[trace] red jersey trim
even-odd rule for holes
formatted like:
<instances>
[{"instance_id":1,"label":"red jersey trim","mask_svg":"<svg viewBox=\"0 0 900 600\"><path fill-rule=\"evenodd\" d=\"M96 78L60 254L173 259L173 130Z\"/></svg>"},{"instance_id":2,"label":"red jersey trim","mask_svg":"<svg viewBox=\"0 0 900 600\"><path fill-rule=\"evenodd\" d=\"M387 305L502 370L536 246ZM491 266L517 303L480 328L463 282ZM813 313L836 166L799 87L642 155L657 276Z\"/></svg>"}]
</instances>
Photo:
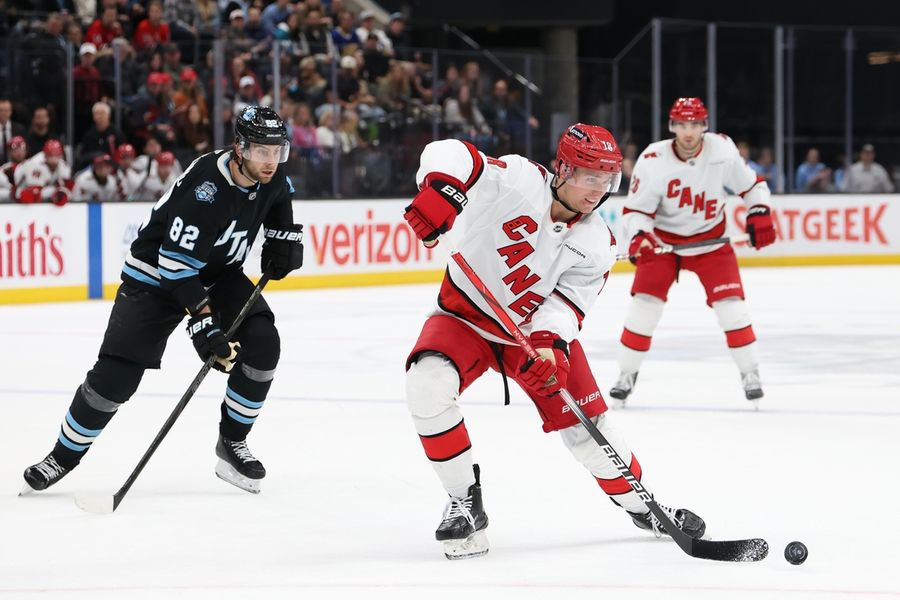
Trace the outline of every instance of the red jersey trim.
<instances>
[{"instance_id":1,"label":"red jersey trim","mask_svg":"<svg viewBox=\"0 0 900 600\"><path fill-rule=\"evenodd\" d=\"M676 141L673 137L672 144L672 149L674 154L676 158L682 162L687 162L690 160L696 160L700 156L702 152L704 147L704 143L701 138L700 147L696 154L688 158L682 158L679 154L677 148Z\"/></svg>"},{"instance_id":2,"label":"red jersey trim","mask_svg":"<svg viewBox=\"0 0 900 600\"><path fill-rule=\"evenodd\" d=\"M468 142L462 142L471 155L473 162L473 169L471 174L465 183L465 189L468 190L480 179L484 169L484 162L475 146Z\"/></svg>"},{"instance_id":3,"label":"red jersey trim","mask_svg":"<svg viewBox=\"0 0 900 600\"><path fill-rule=\"evenodd\" d=\"M649 217L650 218L655 218L656 212L650 213L627 207L623 207L623 215L634 212L635 213L639 213Z\"/></svg>"},{"instance_id":4,"label":"red jersey trim","mask_svg":"<svg viewBox=\"0 0 900 600\"><path fill-rule=\"evenodd\" d=\"M577 305L558 290L554 290L552 293L560 298L576 315L579 329L581 328L582 324L585 314Z\"/></svg>"},{"instance_id":5,"label":"red jersey trim","mask_svg":"<svg viewBox=\"0 0 900 600\"><path fill-rule=\"evenodd\" d=\"M659 239L666 243L671 245L718 238L724 235L726 227L726 223L723 217L720 222L707 231L687 236L684 236L655 228L654 231Z\"/></svg>"},{"instance_id":6,"label":"red jersey trim","mask_svg":"<svg viewBox=\"0 0 900 600\"><path fill-rule=\"evenodd\" d=\"M762 182L765 182L765 178L759 175L757 175L756 181L746 190L742 192L741 191L738 195L742 198L748 193L757 185Z\"/></svg>"}]
</instances>

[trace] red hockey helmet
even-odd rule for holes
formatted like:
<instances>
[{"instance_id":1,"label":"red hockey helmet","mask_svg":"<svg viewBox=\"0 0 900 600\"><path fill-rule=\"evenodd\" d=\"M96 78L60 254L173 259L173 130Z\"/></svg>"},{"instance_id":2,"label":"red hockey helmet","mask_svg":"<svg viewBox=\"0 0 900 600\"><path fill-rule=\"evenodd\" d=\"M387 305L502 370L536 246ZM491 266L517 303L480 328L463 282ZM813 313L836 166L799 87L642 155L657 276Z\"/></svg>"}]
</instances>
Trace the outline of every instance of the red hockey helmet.
<instances>
[{"instance_id":1,"label":"red hockey helmet","mask_svg":"<svg viewBox=\"0 0 900 600\"><path fill-rule=\"evenodd\" d=\"M26 148L27 144L25 138L22 136L14 136L9 140L7 145L10 150L14 150L24 148Z\"/></svg>"},{"instance_id":2,"label":"red hockey helmet","mask_svg":"<svg viewBox=\"0 0 900 600\"><path fill-rule=\"evenodd\" d=\"M99 154L93 157L93 164L96 168L98 166L105 165L111 166L114 164L112 158L109 154Z\"/></svg>"},{"instance_id":3,"label":"red hockey helmet","mask_svg":"<svg viewBox=\"0 0 900 600\"><path fill-rule=\"evenodd\" d=\"M173 153L168 151L164 151L157 155L156 160L158 165L166 166L170 166L174 165L175 161L175 157Z\"/></svg>"},{"instance_id":4,"label":"red hockey helmet","mask_svg":"<svg viewBox=\"0 0 900 600\"><path fill-rule=\"evenodd\" d=\"M609 193L617 191L621 178L623 157L612 134L602 127L578 123L567 128L558 143L556 172L559 178L576 186L600 190Z\"/></svg>"},{"instance_id":5,"label":"red hockey helmet","mask_svg":"<svg viewBox=\"0 0 900 600\"><path fill-rule=\"evenodd\" d=\"M63 156L64 153L62 144L58 140L50 139L44 145L42 150L45 156Z\"/></svg>"},{"instance_id":6,"label":"red hockey helmet","mask_svg":"<svg viewBox=\"0 0 900 600\"><path fill-rule=\"evenodd\" d=\"M708 111L700 98L696 97L681 97L676 100L670 109L669 116L670 121L706 121L708 118Z\"/></svg>"},{"instance_id":7,"label":"red hockey helmet","mask_svg":"<svg viewBox=\"0 0 900 600\"><path fill-rule=\"evenodd\" d=\"M116 151L116 155L120 161L122 158L135 158L136 152L134 146L128 143L124 143L119 145Z\"/></svg>"}]
</instances>

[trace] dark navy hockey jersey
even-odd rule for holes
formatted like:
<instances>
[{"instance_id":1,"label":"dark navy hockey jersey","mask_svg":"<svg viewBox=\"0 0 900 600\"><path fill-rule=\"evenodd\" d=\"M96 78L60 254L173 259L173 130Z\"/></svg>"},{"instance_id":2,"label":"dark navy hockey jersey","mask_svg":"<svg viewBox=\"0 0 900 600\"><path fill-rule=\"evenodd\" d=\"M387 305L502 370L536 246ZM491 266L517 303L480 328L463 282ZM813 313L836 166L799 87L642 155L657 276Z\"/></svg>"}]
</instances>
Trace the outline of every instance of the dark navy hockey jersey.
<instances>
[{"instance_id":1,"label":"dark navy hockey jersey","mask_svg":"<svg viewBox=\"0 0 900 600\"><path fill-rule=\"evenodd\" d=\"M122 281L148 289L172 294L179 303L193 313L206 301L206 290L226 271L240 268L247 257L261 226L293 224L291 201L294 189L281 164L269 183L246 188L236 185L228 168L233 154L225 149L198 157L158 201L132 244L122 272Z\"/></svg>"}]
</instances>

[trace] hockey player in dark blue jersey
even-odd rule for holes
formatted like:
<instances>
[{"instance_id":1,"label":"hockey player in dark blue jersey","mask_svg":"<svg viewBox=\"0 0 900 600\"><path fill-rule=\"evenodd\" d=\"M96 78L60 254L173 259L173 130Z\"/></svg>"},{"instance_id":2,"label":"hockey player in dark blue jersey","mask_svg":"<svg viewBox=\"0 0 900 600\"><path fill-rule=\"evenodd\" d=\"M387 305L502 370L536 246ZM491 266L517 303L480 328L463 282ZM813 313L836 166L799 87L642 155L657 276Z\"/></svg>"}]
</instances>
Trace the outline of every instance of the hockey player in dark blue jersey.
<instances>
[{"instance_id":1,"label":"hockey player in dark blue jersey","mask_svg":"<svg viewBox=\"0 0 900 600\"><path fill-rule=\"evenodd\" d=\"M131 247L122 270L122 283L118 290L97 361L75 393L53 449L45 459L25 470L26 492L47 489L76 467L117 410L134 394L146 369L158 369L168 337L187 315L187 331L201 359L216 355L215 368L228 374L219 427L217 476L251 493L257 493L266 470L247 448L246 438L262 408L273 379L281 348L272 310L260 295L229 343L223 335L255 288L241 268L261 227L266 230L261 263L276 281L303 265L302 225L294 224L291 203L294 190L282 166L290 152L286 126L277 113L266 107L246 106L236 118L234 146L198 157L156 203Z\"/></svg>"}]
</instances>

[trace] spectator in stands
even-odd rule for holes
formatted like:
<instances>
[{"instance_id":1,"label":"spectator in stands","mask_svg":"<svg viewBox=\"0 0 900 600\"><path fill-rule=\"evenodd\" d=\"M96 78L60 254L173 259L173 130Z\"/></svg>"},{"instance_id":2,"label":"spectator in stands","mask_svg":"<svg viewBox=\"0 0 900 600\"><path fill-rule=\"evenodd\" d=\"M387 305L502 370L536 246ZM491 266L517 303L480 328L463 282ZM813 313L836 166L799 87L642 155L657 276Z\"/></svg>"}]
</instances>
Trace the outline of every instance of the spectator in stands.
<instances>
[{"instance_id":1,"label":"spectator in stands","mask_svg":"<svg viewBox=\"0 0 900 600\"><path fill-rule=\"evenodd\" d=\"M335 145L335 133L332 128L334 121L334 112L332 106L328 105L323 105L318 120L319 125L316 130L316 138L318 146L323 149L333 149Z\"/></svg>"},{"instance_id":2,"label":"spectator in stands","mask_svg":"<svg viewBox=\"0 0 900 600\"><path fill-rule=\"evenodd\" d=\"M460 86L457 98L449 97L444 101L444 120L447 125L452 127L455 131L454 138L469 141L484 151L491 151L491 130L484 117L472 98L471 89L467 82Z\"/></svg>"},{"instance_id":3,"label":"spectator in stands","mask_svg":"<svg viewBox=\"0 0 900 600\"><path fill-rule=\"evenodd\" d=\"M186 113L186 119L176 127L178 143L179 148L185 150L184 156L191 159L210 150L210 141L209 122L204 117L199 104L189 104Z\"/></svg>"},{"instance_id":4,"label":"spectator in stands","mask_svg":"<svg viewBox=\"0 0 900 600\"><path fill-rule=\"evenodd\" d=\"M102 101L94 104L92 110L93 126L85 132L76 152L76 168L80 169L89 164L96 154L114 154L119 145L126 142L124 134L112 125L111 120L112 111L109 105Z\"/></svg>"},{"instance_id":5,"label":"spectator in stands","mask_svg":"<svg viewBox=\"0 0 900 600\"><path fill-rule=\"evenodd\" d=\"M394 57L401 60L411 60L414 58L410 49L411 45L411 38L406 28L406 19L401 11L390 14L388 28L386 35L390 41L393 51Z\"/></svg>"},{"instance_id":6,"label":"spectator in stands","mask_svg":"<svg viewBox=\"0 0 900 600\"><path fill-rule=\"evenodd\" d=\"M123 30L121 25L118 20L118 13L115 6L105 6L101 13L101 17L95 20L89 27L85 36L85 42L94 44L98 50L110 47L114 38L123 36Z\"/></svg>"},{"instance_id":7,"label":"spectator in stands","mask_svg":"<svg viewBox=\"0 0 900 600\"><path fill-rule=\"evenodd\" d=\"M26 133L24 126L12 120L13 111L11 101L7 98L0 97L0 164L4 164L8 161L7 148L10 141L15 137L20 136L24 137Z\"/></svg>"},{"instance_id":8,"label":"spectator in stands","mask_svg":"<svg viewBox=\"0 0 900 600\"><path fill-rule=\"evenodd\" d=\"M278 24L286 21L293 12L293 5L289 3L289 0L276 0L264 9L261 16L263 28L267 36L271 37L275 36Z\"/></svg>"},{"instance_id":9,"label":"spectator in stands","mask_svg":"<svg viewBox=\"0 0 900 600\"><path fill-rule=\"evenodd\" d=\"M341 112L338 133L338 140L342 154L349 154L356 149L365 146L365 142L359 137L359 115L355 110L349 109Z\"/></svg>"},{"instance_id":10,"label":"spectator in stands","mask_svg":"<svg viewBox=\"0 0 900 600\"><path fill-rule=\"evenodd\" d=\"M338 74L336 87L339 101L343 107L357 107L362 106L365 113L369 113L376 100L369 92L365 80L360 80L357 71L357 60L352 56L343 56L340 61L340 70Z\"/></svg>"},{"instance_id":11,"label":"spectator in stands","mask_svg":"<svg viewBox=\"0 0 900 600\"><path fill-rule=\"evenodd\" d=\"M140 22L137 27L134 34L134 44L135 50L139 53L149 53L159 45L170 41L170 32L169 25L163 21L163 9L161 3L157 0L151 0L147 10L147 18Z\"/></svg>"},{"instance_id":12,"label":"spectator in stands","mask_svg":"<svg viewBox=\"0 0 900 600\"><path fill-rule=\"evenodd\" d=\"M237 114L247 106L258 104L257 84L253 76L249 75L245 75L239 81L238 93L234 101L233 108L233 112Z\"/></svg>"},{"instance_id":13,"label":"spectator in stands","mask_svg":"<svg viewBox=\"0 0 900 600\"><path fill-rule=\"evenodd\" d=\"M316 59L310 56L301 60L300 65L300 72L298 76L297 89L298 91L294 100L301 100L306 102L313 106L319 106L324 100L325 91L329 84L318 70L317 66Z\"/></svg>"},{"instance_id":14,"label":"spectator in stands","mask_svg":"<svg viewBox=\"0 0 900 600\"><path fill-rule=\"evenodd\" d=\"M386 56L393 56L393 45L390 39L384 31L375 27L375 15L373 11L369 10L364 10L360 12L360 25L356 30L357 36L364 46L371 36L375 36L376 46L377 50Z\"/></svg>"},{"instance_id":15,"label":"spectator in stands","mask_svg":"<svg viewBox=\"0 0 900 600\"><path fill-rule=\"evenodd\" d=\"M229 80L228 96L235 97L240 94L241 88L246 82L245 78L250 77L254 83L254 97L259 98L262 94L262 90L256 83L256 77L248 66L247 61L241 56L236 56L231 60Z\"/></svg>"},{"instance_id":16,"label":"spectator in stands","mask_svg":"<svg viewBox=\"0 0 900 600\"><path fill-rule=\"evenodd\" d=\"M245 27L246 20L243 10L239 9L235 9L230 12L229 19L229 26L223 31L222 35L226 42L226 49L229 51L246 51L252 46L252 42L246 32Z\"/></svg>"},{"instance_id":17,"label":"spectator in stands","mask_svg":"<svg viewBox=\"0 0 900 600\"><path fill-rule=\"evenodd\" d=\"M338 25L331 31L332 40L337 52L342 55L348 55L362 48L362 44L354 29L354 18L353 13L348 10L342 10L338 15Z\"/></svg>"},{"instance_id":18,"label":"spectator in stands","mask_svg":"<svg viewBox=\"0 0 900 600\"><path fill-rule=\"evenodd\" d=\"M251 54L255 57L260 55L264 52L268 51L270 36L268 36L263 26L261 12L260 8L256 6L250 6L247 10L247 20L244 30L248 38L252 43L250 50Z\"/></svg>"},{"instance_id":19,"label":"spectator in stands","mask_svg":"<svg viewBox=\"0 0 900 600\"><path fill-rule=\"evenodd\" d=\"M480 108L488 124L497 138L498 147L495 151L499 154L503 154L511 152L524 152L526 136L529 128L533 130L538 128L540 122L532 115L528 115L523 107L511 97L506 79L498 79L494 83L491 94Z\"/></svg>"},{"instance_id":20,"label":"spectator in stands","mask_svg":"<svg viewBox=\"0 0 900 600\"><path fill-rule=\"evenodd\" d=\"M444 79L438 82L435 87L435 91L441 101L450 96L457 96L459 86L461 82L459 70L455 63L450 63L446 69Z\"/></svg>"},{"instance_id":21,"label":"spectator in stands","mask_svg":"<svg viewBox=\"0 0 900 600\"><path fill-rule=\"evenodd\" d=\"M638 147L634 141L629 140L622 145L622 152L623 156L622 167L622 183L616 193L620 195L624 195L628 193L630 181L632 176L634 167L637 159ZM498 152L498 155L502 153Z\"/></svg>"},{"instance_id":22,"label":"spectator in stands","mask_svg":"<svg viewBox=\"0 0 900 600\"><path fill-rule=\"evenodd\" d=\"M89 126L92 108L103 96L101 88L101 73L94 65L97 49L92 43L83 43L79 51L79 64L74 67L73 71L74 93L75 139L80 139Z\"/></svg>"},{"instance_id":23,"label":"spectator in stands","mask_svg":"<svg viewBox=\"0 0 900 600\"><path fill-rule=\"evenodd\" d=\"M758 161L748 161L748 165L757 173L757 175L763 177L771 190L776 190L778 185L777 176L777 167L774 163L774 156L772 148L768 147L763 147L760 152Z\"/></svg>"},{"instance_id":24,"label":"spectator in stands","mask_svg":"<svg viewBox=\"0 0 900 600\"><path fill-rule=\"evenodd\" d=\"M201 120L205 121L209 121L209 113L206 100L201 87L198 82L198 74L192 67L184 67L179 75L179 87L173 96L173 103L175 107L175 112L176 120L183 120L190 105L197 105L201 115Z\"/></svg>"},{"instance_id":25,"label":"spectator in stands","mask_svg":"<svg viewBox=\"0 0 900 600\"><path fill-rule=\"evenodd\" d=\"M798 166L796 171L794 185L794 191L803 193L816 191L822 187L830 184L831 176L831 172L824 163L820 162L820 156L817 148L811 147L807 152L805 161ZM827 169L828 173L824 173Z\"/></svg>"},{"instance_id":26,"label":"spectator in stands","mask_svg":"<svg viewBox=\"0 0 900 600\"><path fill-rule=\"evenodd\" d=\"M33 111L30 128L26 136L27 146L29 149L28 157L32 156L40 150L48 140L57 138L58 137L50 128L51 121L49 112L47 108L43 106L38 106Z\"/></svg>"},{"instance_id":27,"label":"spectator in stands","mask_svg":"<svg viewBox=\"0 0 900 600\"><path fill-rule=\"evenodd\" d=\"M469 86L473 102L477 103L487 95L489 89L491 89L491 83L485 74L484 76L480 69L480 65L475 61L470 61L463 64L462 75L462 83L466 84Z\"/></svg>"},{"instance_id":28,"label":"spectator in stands","mask_svg":"<svg viewBox=\"0 0 900 600\"><path fill-rule=\"evenodd\" d=\"M331 33L331 20L323 15L323 10L309 7L307 11L305 29L304 33L308 43L310 53L320 61L331 61L331 56L335 53L335 48Z\"/></svg>"},{"instance_id":29,"label":"spectator in stands","mask_svg":"<svg viewBox=\"0 0 900 600\"><path fill-rule=\"evenodd\" d=\"M364 46L362 55L363 59L362 75L364 80L372 84L376 82L386 75L389 69L390 61L388 57L379 47L378 39L375 34L370 34L363 40Z\"/></svg>"},{"instance_id":30,"label":"spectator in stands","mask_svg":"<svg viewBox=\"0 0 900 600\"><path fill-rule=\"evenodd\" d=\"M169 24L170 28L171 39L176 42L183 43L192 43L196 37L198 32L195 26L195 22L197 11L195 0L165 0L164 9L164 20Z\"/></svg>"},{"instance_id":31,"label":"spectator in stands","mask_svg":"<svg viewBox=\"0 0 900 600\"><path fill-rule=\"evenodd\" d=\"M76 21L69 21L65 27L65 39L68 44L69 45L74 48L80 48L84 41L84 33L80 24Z\"/></svg>"},{"instance_id":32,"label":"spectator in stands","mask_svg":"<svg viewBox=\"0 0 900 600\"><path fill-rule=\"evenodd\" d=\"M215 38L219 31L220 27L220 12L217 4L215 0L195 0L196 10L196 14L194 22L194 26L199 36L203 40L210 40Z\"/></svg>"},{"instance_id":33,"label":"spectator in stands","mask_svg":"<svg viewBox=\"0 0 900 600\"><path fill-rule=\"evenodd\" d=\"M310 55L310 48L305 32L305 26L306 14L305 9L301 8L301 4L296 9L290 13L285 21L277 26L276 30L276 38L283 40L283 53L292 56L294 60L298 60L306 56ZM284 31L283 38L279 37L278 31Z\"/></svg>"},{"instance_id":34,"label":"spectator in stands","mask_svg":"<svg viewBox=\"0 0 900 600\"><path fill-rule=\"evenodd\" d=\"M73 190L71 196L71 201L78 202L109 202L121 199L118 179L115 175L115 165L110 155L106 154L97 154L92 161L91 168L83 171L75 177Z\"/></svg>"},{"instance_id":35,"label":"spectator in stands","mask_svg":"<svg viewBox=\"0 0 900 600\"><path fill-rule=\"evenodd\" d=\"M291 141L292 151L301 157L308 158L319 149L316 134L316 128L310 107L307 103L302 102L295 105L292 127L292 136Z\"/></svg>"},{"instance_id":36,"label":"spectator in stands","mask_svg":"<svg viewBox=\"0 0 900 600\"><path fill-rule=\"evenodd\" d=\"M746 164L750 162L751 152L750 144L746 141L742 140L735 143L739 154Z\"/></svg>"},{"instance_id":37,"label":"spectator in stands","mask_svg":"<svg viewBox=\"0 0 900 600\"><path fill-rule=\"evenodd\" d=\"M403 112L410 97L411 89L411 83L401 61L393 61L390 66L388 73L378 87L377 100L379 105L387 112Z\"/></svg>"},{"instance_id":38,"label":"spectator in stands","mask_svg":"<svg viewBox=\"0 0 900 600\"><path fill-rule=\"evenodd\" d=\"M894 186L884 167L875 161L875 150L873 144L864 144L861 148L858 161L849 167L844 184L844 191L858 193L889 193L894 191Z\"/></svg>"},{"instance_id":39,"label":"spectator in stands","mask_svg":"<svg viewBox=\"0 0 900 600\"><path fill-rule=\"evenodd\" d=\"M181 60L181 52L178 45L174 43L169 43L162 46L163 56L163 60L162 71L168 73L173 82L178 79L183 67Z\"/></svg>"}]
</instances>

